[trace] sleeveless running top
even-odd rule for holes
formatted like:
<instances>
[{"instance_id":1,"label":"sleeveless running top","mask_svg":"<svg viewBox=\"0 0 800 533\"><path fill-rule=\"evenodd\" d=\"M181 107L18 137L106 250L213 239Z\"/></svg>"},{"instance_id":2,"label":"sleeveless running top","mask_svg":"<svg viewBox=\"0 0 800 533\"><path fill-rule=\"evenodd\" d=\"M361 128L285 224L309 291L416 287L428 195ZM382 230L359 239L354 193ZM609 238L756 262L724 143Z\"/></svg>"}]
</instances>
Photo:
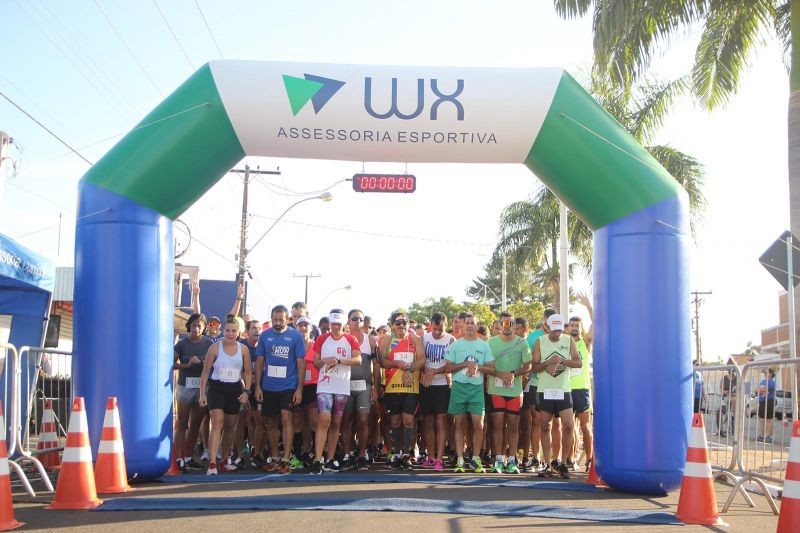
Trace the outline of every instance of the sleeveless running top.
<instances>
[{"instance_id":1,"label":"sleeveless running top","mask_svg":"<svg viewBox=\"0 0 800 533\"><path fill-rule=\"evenodd\" d=\"M413 371L413 379L411 385L404 385L402 379L404 370L398 368L390 368L385 370L386 374L386 380L385 393L419 393L419 370ZM390 344L389 360L402 361L413 364L415 356L415 348L413 343L411 333L405 339L397 339L393 334Z\"/></svg>"},{"instance_id":2,"label":"sleeveless running top","mask_svg":"<svg viewBox=\"0 0 800 533\"><path fill-rule=\"evenodd\" d=\"M582 389L590 389L589 363L590 357L590 353L584 339L582 338L575 343L582 362L582 367L571 369L571 387L573 390Z\"/></svg>"},{"instance_id":3,"label":"sleeveless running top","mask_svg":"<svg viewBox=\"0 0 800 533\"><path fill-rule=\"evenodd\" d=\"M236 353L231 356L224 352L224 341L220 341L219 346L219 351L216 359L213 364L213 371L210 379L226 383L235 383L240 381L243 367L242 344L235 341L236 349Z\"/></svg>"},{"instance_id":4,"label":"sleeveless running top","mask_svg":"<svg viewBox=\"0 0 800 533\"><path fill-rule=\"evenodd\" d=\"M562 363L557 366L555 375L551 375L547 369L539 373L539 379L537 391L541 393L546 390L560 390L566 392L571 391L569 366L568 368ZM565 360L570 359L570 343L571 337L566 334L562 334L557 341L551 341L548 335L539 336L538 341L540 346L541 358L541 362L545 363L553 357L561 356Z\"/></svg>"},{"instance_id":5,"label":"sleeveless running top","mask_svg":"<svg viewBox=\"0 0 800 533\"><path fill-rule=\"evenodd\" d=\"M439 369L445 366L445 357L454 338L451 334L444 333L441 338L436 339L431 332L426 332L423 336L423 343L426 357L425 368ZM432 377L431 386L447 386L448 382L445 374L437 374Z\"/></svg>"},{"instance_id":6,"label":"sleeveless running top","mask_svg":"<svg viewBox=\"0 0 800 533\"><path fill-rule=\"evenodd\" d=\"M369 340L369 336L365 334L359 348L361 353L362 361L360 365L352 367L350 380L366 380L366 383L371 384L372 382L372 360L373 356L371 352L371 348Z\"/></svg>"}]
</instances>

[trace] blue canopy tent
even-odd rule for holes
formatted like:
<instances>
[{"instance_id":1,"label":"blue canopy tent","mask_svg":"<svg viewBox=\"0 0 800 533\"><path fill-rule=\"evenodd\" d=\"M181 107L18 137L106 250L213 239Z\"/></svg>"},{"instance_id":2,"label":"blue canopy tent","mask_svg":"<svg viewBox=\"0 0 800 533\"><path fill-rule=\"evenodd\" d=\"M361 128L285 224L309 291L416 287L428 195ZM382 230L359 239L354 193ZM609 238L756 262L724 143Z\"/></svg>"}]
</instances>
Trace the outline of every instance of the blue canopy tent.
<instances>
[{"instance_id":1,"label":"blue canopy tent","mask_svg":"<svg viewBox=\"0 0 800 533\"><path fill-rule=\"evenodd\" d=\"M10 316L10 331L8 342L18 349L24 346L41 347L46 329L51 297L55 282L54 267L50 261L29 250L0 232L0 316ZM22 427L26 427L30 392L35 383L36 374L35 365L36 361L32 358L27 363L27 368L22 369L21 407ZM10 398L10 376L6 372L0 383L0 396L6 405ZM8 436L12 429L8 426ZM5 418L10 424L10 417Z\"/></svg>"}]
</instances>

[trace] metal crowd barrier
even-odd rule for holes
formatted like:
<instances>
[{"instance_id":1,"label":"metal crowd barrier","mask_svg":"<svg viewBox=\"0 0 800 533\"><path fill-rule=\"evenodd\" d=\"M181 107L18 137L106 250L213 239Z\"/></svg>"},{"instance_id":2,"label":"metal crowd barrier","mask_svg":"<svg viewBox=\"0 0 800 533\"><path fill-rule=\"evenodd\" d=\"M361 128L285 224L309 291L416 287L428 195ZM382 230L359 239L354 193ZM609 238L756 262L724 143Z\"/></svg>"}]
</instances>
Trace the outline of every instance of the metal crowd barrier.
<instances>
[{"instance_id":1,"label":"metal crowd barrier","mask_svg":"<svg viewBox=\"0 0 800 533\"><path fill-rule=\"evenodd\" d=\"M767 481L779 485L782 491L788 464L788 449L791 439L791 425L788 419L797 417L797 375L800 368L800 358L747 363L742 367L741 376L736 393L736 419L735 424L738 437L736 448L737 481L722 511L726 512L736 494L744 485L755 483L767 500L776 516L779 511ZM759 403L759 387L769 368L776 372L774 399ZM773 418L766 418L772 411ZM753 506L752 502L746 497L749 505Z\"/></svg>"},{"instance_id":2,"label":"metal crowd barrier","mask_svg":"<svg viewBox=\"0 0 800 533\"><path fill-rule=\"evenodd\" d=\"M9 430L7 434L8 464L14 471L28 493L32 497L36 496L25 471L23 467L23 463L32 463L38 471L47 492L54 492L52 484L43 465L24 448L21 441L22 429L21 403L22 387L22 369L20 352L11 344L0 343L0 353L3 357L2 374L2 382L4 390L4 415ZM29 347L23 347L21 351L28 351Z\"/></svg>"},{"instance_id":3,"label":"metal crowd barrier","mask_svg":"<svg viewBox=\"0 0 800 533\"><path fill-rule=\"evenodd\" d=\"M21 365L26 383L36 383L29 392L28 403L28 418L20 436L20 448L33 455L63 450L63 443L65 442L73 398L71 383L71 352L47 349L23 347L20 351ZM56 428L59 446L39 449L38 438L45 405L47 401L51 402Z\"/></svg>"}]
</instances>

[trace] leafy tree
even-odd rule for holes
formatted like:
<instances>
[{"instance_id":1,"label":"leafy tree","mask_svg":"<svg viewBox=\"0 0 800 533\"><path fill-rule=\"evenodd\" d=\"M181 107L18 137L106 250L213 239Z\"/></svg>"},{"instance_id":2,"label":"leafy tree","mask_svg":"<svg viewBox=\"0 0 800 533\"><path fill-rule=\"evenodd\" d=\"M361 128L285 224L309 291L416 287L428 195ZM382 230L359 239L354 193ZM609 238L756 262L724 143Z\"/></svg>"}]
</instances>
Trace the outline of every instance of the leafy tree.
<instances>
[{"instance_id":1,"label":"leafy tree","mask_svg":"<svg viewBox=\"0 0 800 533\"><path fill-rule=\"evenodd\" d=\"M529 324L532 328L541 320L545 307L540 301L533 301L528 303L520 301L515 301L508 306L508 311L516 317L523 317L527 319Z\"/></svg>"},{"instance_id":2,"label":"leafy tree","mask_svg":"<svg viewBox=\"0 0 800 533\"><path fill-rule=\"evenodd\" d=\"M420 303L416 302L411 304L408 309L408 314L409 318L418 322L423 322L431 317L434 312L442 312L448 317L448 324L452 321L453 316L465 310L465 304L460 304L455 302L452 297L441 297L437 299L429 298Z\"/></svg>"}]
</instances>

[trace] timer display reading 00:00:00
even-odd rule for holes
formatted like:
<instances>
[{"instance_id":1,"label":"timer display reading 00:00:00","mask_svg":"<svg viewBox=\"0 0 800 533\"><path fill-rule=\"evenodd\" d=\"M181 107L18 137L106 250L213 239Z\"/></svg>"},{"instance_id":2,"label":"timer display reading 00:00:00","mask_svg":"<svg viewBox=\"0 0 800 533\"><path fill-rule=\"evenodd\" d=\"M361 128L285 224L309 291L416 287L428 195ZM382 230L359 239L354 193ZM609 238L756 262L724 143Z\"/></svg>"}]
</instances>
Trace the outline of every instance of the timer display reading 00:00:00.
<instances>
[{"instance_id":1,"label":"timer display reading 00:00:00","mask_svg":"<svg viewBox=\"0 0 800 533\"><path fill-rule=\"evenodd\" d=\"M366 174L362 173L353 175L353 189L357 192L380 192L403 193L413 193L416 189L416 176L405 174Z\"/></svg>"}]
</instances>

